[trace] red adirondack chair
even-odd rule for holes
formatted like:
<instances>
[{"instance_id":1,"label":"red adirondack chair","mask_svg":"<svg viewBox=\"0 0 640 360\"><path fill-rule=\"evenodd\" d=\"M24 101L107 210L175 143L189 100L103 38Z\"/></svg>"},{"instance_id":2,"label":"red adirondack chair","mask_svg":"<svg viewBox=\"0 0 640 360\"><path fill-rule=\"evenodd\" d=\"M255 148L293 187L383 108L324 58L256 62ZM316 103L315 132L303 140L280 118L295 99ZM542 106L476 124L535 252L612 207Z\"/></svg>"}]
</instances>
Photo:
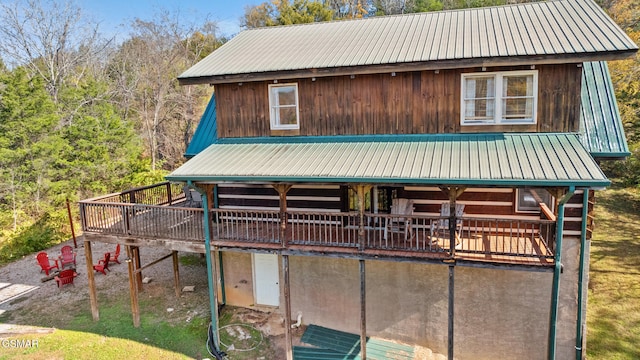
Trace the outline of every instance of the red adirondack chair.
<instances>
[{"instance_id":1,"label":"red adirondack chair","mask_svg":"<svg viewBox=\"0 0 640 360\"><path fill-rule=\"evenodd\" d=\"M74 278L78 275L73 269L65 269L67 270L63 270L56 276L54 278L59 288L67 284L72 284L73 286L73 282Z\"/></svg>"},{"instance_id":2,"label":"red adirondack chair","mask_svg":"<svg viewBox=\"0 0 640 360\"><path fill-rule=\"evenodd\" d=\"M59 268L57 260L51 260L48 258L48 254L45 252L41 252L36 255L36 257L37 261L41 268L41 272L44 271L47 276L49 275L49 271L54 268L59 269ZM51 262L52 261L55 263L51 264Z\"/></svg>"},{"instance_id":3,"label":"red adirondack chair","mask_svg":"<svg viewBox=\"0 0 640 360\"><path fill-rule=\"evenodd\" d=\"M106 271L110 271L108 268L110 256L110 252L108 252L104 254L104 259L99 261L97 265L93 265L93 269L97 272L100 272L106 275Z\"/></svg>"},{"instance_id":4,"label":"red adirondack chair","mask_svg":"<svg viewBox=\"0 0 640 360\"><path fill-rule=\"evenodd\" d=\"M120 254L120 250L121 248L120 244L117 244L115 254L112 254L109 259L109 262L114 262L120 264L118 258Z\"/></svg>"},{"instance_id":5,"label":"red adirondack chair","mask_svg":"<svg viewBox=\"0 0 640 360\"><path fill-rule=\"evenodd\" d=\"M76 253L74 252L72 247L67 245L68 246L63 246L61 249L61 256L59 256L59 259L61 268L63 268L67 265L69 264L73 264L74 269L76 266Z\"/></svg>"}]
</instances>

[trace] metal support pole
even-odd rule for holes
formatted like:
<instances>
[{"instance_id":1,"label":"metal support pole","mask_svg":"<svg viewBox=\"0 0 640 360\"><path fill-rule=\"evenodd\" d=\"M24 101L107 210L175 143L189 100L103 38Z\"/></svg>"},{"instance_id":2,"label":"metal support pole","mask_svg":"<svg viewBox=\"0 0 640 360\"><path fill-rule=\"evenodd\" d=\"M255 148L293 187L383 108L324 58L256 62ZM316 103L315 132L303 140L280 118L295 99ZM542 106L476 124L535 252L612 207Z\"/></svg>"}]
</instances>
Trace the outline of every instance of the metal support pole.
<instances>
[{"instance_id":1,"label":"metal support pole","mask_svg":"<svg viewBox=\"0 0 640 360\"><path fill-rule=\"evenodd\" d=\"M448 360L454 360L454 290L455 286L454 281L454 266L449 264L449 274L448 305Z\"/></svg>"},{"instance_id":2,"label":"metal support pole","mask_svg":"<svg viewBox=\"0 0 640 360\"><path fill-rule=\"evenodd\" d=\"M293 360L292 347L291 322L291 308L290 289L289 266L289 255L282 255L283 273L284 288L285 308L285 334L286 360Z\"/></svg>"},{"instance_id":3,"label":"metal support pole","mask_svg":"<svg viewBox=\"0 0 640 360\"><path fill-rule=\"evenodd\" d=\"M585 263L587 259L587 233L589 206L589 189L583 189L583 204L581 234L580 259L579 265L578 300L576 334L576 360L582 360L584 353L583 345L584 341L583 304L585 273Z\"/></svg>"},{"instance_id":4,"label":"metal support pole","mask_svg":"<svg viewBox=\"0 0 640 360\"><path fill-rule=\"evenodd\" d=\"M364 258L359 260L360 276L360 288L361 318L361 322L360 326L361 330L360 338L361 346L361 352L360 357L362 360L366 360L366 347L367 343L366 328L366 283L365 262Z\"/></svg>"}]
</instances>

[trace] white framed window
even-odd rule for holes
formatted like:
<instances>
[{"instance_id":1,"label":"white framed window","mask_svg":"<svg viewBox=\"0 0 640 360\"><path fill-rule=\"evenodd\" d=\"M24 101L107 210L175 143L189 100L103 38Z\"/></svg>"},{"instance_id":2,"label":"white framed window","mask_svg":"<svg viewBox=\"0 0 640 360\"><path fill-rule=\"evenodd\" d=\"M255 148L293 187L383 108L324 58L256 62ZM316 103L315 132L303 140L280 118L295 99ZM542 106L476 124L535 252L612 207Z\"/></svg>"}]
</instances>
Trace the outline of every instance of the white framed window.
<instances>
[{"instance_id":1,"label":"white framed window","mask_svg":"<svg viewBox=\"0 0 640 360\"><path fill-rule=\"evenodd\" d=\"M462 74L461 93L461 125L528 124L535 124L538 92L537 86L538 70L533 70L521 71L487 72Z\"/></svg>"},{"instance_id":2,"label":"white framed window","mask_svg":"<svg viewBox=\"0 0 640 360\"><path fill-rule=\"evenodd\" d=\"M516 212L521 212L540 213L540 203L546 204L548 208L553 210L553 198L550 193L543 189L537 188L520 188L516 190Z\"/></svg>"},{"instance_id":3,"label":"white framed window","mask_svg":"<svg viewBox=\"0 0 640 360\"><path fill-rule=\"evenodd\" d=\"M270 126L272 130L292 130L299 129L298 87L296 83L292 83L288 84L275 84L269 85L270 122Z\"/></svg>"}]
</instances>

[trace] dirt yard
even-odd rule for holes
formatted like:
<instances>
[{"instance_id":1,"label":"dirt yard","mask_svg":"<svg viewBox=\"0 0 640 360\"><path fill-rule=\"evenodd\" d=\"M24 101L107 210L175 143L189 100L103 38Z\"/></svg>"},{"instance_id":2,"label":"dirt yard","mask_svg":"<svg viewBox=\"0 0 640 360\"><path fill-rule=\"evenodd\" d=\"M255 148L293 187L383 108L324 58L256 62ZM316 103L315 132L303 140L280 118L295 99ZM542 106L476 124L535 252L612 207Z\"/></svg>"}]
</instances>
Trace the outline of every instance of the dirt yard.
<instances>
[{"instance_id":1,"label":"dirt yard","mask_svg":"<svg viewBox=\"0 0 640 360\"><path fill-rule=\"evenodd\" d=\"M64 316L72 317L73 313L62 311L56 313L55 304L63 304L67 308L74 308L90 313L90 305L84 243L78 239L76 272L80 275L74 280L74 284L58 288L55 280L41 281L45 276L32 255L0 268L0 318L5 320L0 325L0 337L23 333L47 332L48 328L65 321ZM142 271L143 277L151 278L151 282L143 285L143 290L139 295L140 301L152 301L156 307L166 308L166 320L172 322L188 322L195 317L209 318L209 301L205 258L198 254L179 253L180 263L179 270L181 287L194 286L194 292L183 292L176 298L173 274L173 264L170 257ZM274 354L284 354L284 337L283 320L280 315L263 311L227 308L227 317L229 321L251 323L269 339L268 343L271 348L268 352ZM110 264L110 271L106 276L100 273L94 273L98 297L98 307L113 298L129 299L128 267L125 260L127 256L123 246L120 257L121 264ZM146 247L140 248L141 262L143 266L170 253L167 249ZM97 263L106 251L115 252L115 244L92 243L93 263ZM51 259L57 258L63 245L74 245L71 241L52 247L46 251ZM121 321L132 321L131 312L124 313ZM49 321L54 313L56 318L55 324Z\"/></svg>"}]
</instances>

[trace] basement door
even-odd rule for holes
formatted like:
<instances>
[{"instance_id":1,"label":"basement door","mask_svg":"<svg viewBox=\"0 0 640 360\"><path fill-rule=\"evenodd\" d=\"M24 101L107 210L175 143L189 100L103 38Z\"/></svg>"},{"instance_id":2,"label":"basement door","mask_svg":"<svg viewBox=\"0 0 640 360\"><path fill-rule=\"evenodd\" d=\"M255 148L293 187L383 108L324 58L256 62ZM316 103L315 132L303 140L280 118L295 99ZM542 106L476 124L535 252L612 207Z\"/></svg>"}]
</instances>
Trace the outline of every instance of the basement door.
<instances>
[{"instance_id":1,"label":"basement door","mask_svg":"<svg viewBox=\"0 0 640 360\"><path fill-rule=\"evenodd\" d=\"M279 306L279 298L280 294L279 283L279 275L278 256L273 254L261 254L253 253L253 269L255 302L260 305Z\"/></svg>"}]
</instances>

